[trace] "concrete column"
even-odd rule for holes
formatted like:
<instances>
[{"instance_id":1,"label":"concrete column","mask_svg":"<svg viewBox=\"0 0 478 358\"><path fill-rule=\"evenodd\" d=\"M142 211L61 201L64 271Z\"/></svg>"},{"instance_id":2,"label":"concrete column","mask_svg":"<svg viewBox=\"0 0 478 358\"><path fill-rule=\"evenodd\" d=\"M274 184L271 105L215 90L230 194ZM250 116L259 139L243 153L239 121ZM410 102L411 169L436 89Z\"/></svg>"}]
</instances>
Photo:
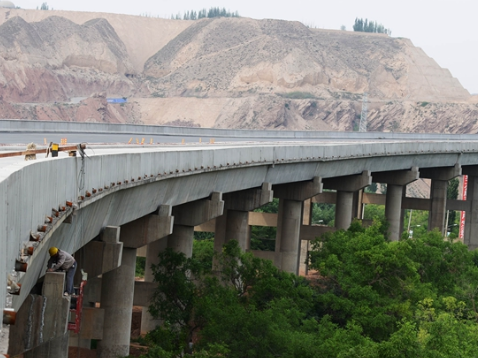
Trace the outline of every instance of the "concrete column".
<instances>
[{"instance_id":1,"label":"concrete column","mask_svg":"<svg viewBox=\"0 0 478 358\"><path fill-rule=\"evenodd\" d=\"M215 230L214 241L214 248L215 252L221 252L223 246L226 242L226 238L227 222L228 211L225 210L223 215L216 218ZM219 269L216 257L213 257L213 270L219 270Z\"/></svg>"},{"instance_id":2,"label":"concrete column","mask_svg":"<svg viewBox=\"0 0 478 358\"><path fill-rule=\"evenodd\" d=\"M321 193L323 186L321 177L313 177L311 180L277 185L273 187L275 197L279 198L279 206L276 241L274 259L274 264L280 269L284 271L293 273L299 275L300 249L301 243L300 234L303 218L303 202Z\"/></svg>"},{"instance_id":3,"label":"concrete column","mask_svg":"<svg viewBox=\"0 0 478 358\"><path fill-rule=\"evenodd\" d=\"M461 164L457 163L453 167L427 168L420 168L420 177L432 179L431 185L430 196L431 206L429 215L428 228L429 231L438 228L442 234L445 234L445 216L446 212L447 190L448 181L462 174L462 169Z\"/></svg>"},{"instance_id":4,"label":"concrete column","mask_svg":"<svg viewBox=\"0 0 478 358\"><path fill-rule=\"evenodd\" d=\"M300 230L302 222L302 201L298 201L285 199L280 199L278 218L278 222L276 242L276 259L275 259L277 267L284 271L298 275L299 271L300 243Z\"/></svg>"},{"instance_id":5,"label":"concrete column","mask_svg":"<svg viewBox=\"0 0 478 358\"><path fill-rule=\"evenodd\" d=\"M353 205L352 218L356 218L360 220L363 218L363 210L364 212L363 203L363 188L359 190L354 192L353 195Z\"/></svg>"},{"instance_id":6,"label":"concrete column","mask_svg":"<svg viewBox=\"0 0 478 358\"><path fill-rule=\"evenodd\" d=\"M103 338L100 342L97 352L97 356L101 358L115 358L129 355L130 337L132 311L134 290L134 284L136 260L136 249L124 248L122 255L122 261L121 266L111 271L106 273L102 276L101 299L101 308L104 309L104 325Z\"/></svg>"},{"instance_id":7,"label":"concrete column","mask_svg":"<svg viewBox=\"0 0 478 358\"><path fill-rule=\"evenodd\" d=\"M226 228L225 241L237 240L242 251L246 251L250 249L250 227L248 223L248 212L244 211L228 210Z\"/></svg>"},{"instance_id":8,"label":"concrete column","mask_svg":"<svg viewBox=\"0 0 478 358\"><path fill-rule=\"evenodd\" d=\"M224 211L224 202L222 199L222 193L218 192L213 192L209 198L195 201L177 206L173 208L174 223L173 232L168 238L168 247L169 247L176 251L185 253L187 257L191 257L194 234L194 227L209 221L210 220L222 216Z\"/></svg>"},{"instance_id":9,"label":"concrete column","mask_svg":"<svg viewBox=\"0 0 478 358\"><path fill-rule=\"evenodd\" d=\"M361 205L362 200L360 195L360 201L358 195L354 199L355 193L372 183L372 178L369 171L364 171L360 174L324 179L324 188L329 189L333 189L337 191L336 199L335 228L347 230L352 222L352 218L354 214L359 214L358 206Z\"/></svg>"},{"instance_id":10,"label":"concrete column","mask_svg":"<svg viewBox=\"0 0 478 358\"><path fill-rule=\"evenodd\" d=\"M252 211L272 201L273 197L272 185L269 183L263 183L262 187L236 192L224 194L224 211L222 215L216 219L215 251L220 252L223 245L230 240L237 240L242 250L245 251L250 249L250 228L248 222L248 212Z\"/></svg>"},{"instance_id":11,"label":"concrete column","mask_svg":"<svg viewBox=\"0 0 478 358\"><path fill-rule=\"evenodd\" d=\"M468 247L471 250L478 248L478 176L470 176L469 174L468 178L467 197L466 202L469 203L469 208L466 212L465 223L464 242Z\"/></svg>"},{"instance_id":12,"label":"concrete column","mask_svg":"<svg viewBox=\"0 0 478 358\"><path fill-rule=\"evenodd\" d=\"M304 240L300 239L300 247L299 270L299 275L308 275L308 262L309 240ZM310 227L312 218L312 199L308 199L303 202L303 206L302 225ZM301 238L302 236L303 228L301 228Z\"/></svg>"},{"instance_id":13,"label":"concrete column","mask_svg":"<svg viewBox=\"0 0 478 358\"><path fill-rule=\"evenodd\" d=\"M349 228L352 221L353 205L353 192L343 191L337 191L336 201L335 224L336 229L342 229L346 230Z\"/></svg>"},{"instance_id":14,"label":"concrete column","mask_svg":"<svg viewBox=\"0 0 478 358\"><path fill-rule=\"evenodd\" d=\"M67 333L62 336L58 337L39 346L30 351L28 354L25 354L26 357L39 358L62 357L68 357L68 344L69 338Z\"/></svg>"},{"instance_id":15,"label":"concrete column","mask_svg":"<svg viewBox=\"0 0 478 358\"><path fill-rule=\"evenodd\" d=\"M390 225L389 228L389 238L393 241L399 241L403 228L403 219L402 200L406 193L406 185L418 179L420 174L418 168L419 167L413 167L408 170L390 171L373 173L373 180L378 183L387 183L387 190L385 206L385 216Z\"/></svg>"},{"instance_id":16,"label":"concrete column","mask_svg":"<svg viewBox=\"0 0 478 358\"><path fill-rule=\"evenodd\" d=\"M181 252L185 254L188 259L192 256L193 243L194 235L194 226L177 225L175 224L173 228L173 232L168 238L167 246L177 252Z\"/></svg>"},{"instance_id":17,"label":"concrete column","mask_svg":"<svg viewBox=\"0 0 478 358\"><path fill-rule=\"evenodd\" d=\"M387 189L385 211L385 216L389 224L389 239L392 241L398 241L400 238L400 229L401 207L403 192L404 187L400 185L396 185L388 184Z\"/></svg>"},{"instance_id":18,"label":"concrete column","mask_svg":"<svg viewBox=\"0 0 478 358\"><path fill-rule=\"evenodd\" d=\"M431 203L431 210L429 214L428 230L430 231L436 229L437 227L442 234L444 233L446 206L448 180L438 180L432 179L430 195Z\"/></svg>"},{"instance_id":19,"label":"concrete column","mask_svg":"<svg viewBox=\"0 0 478 358\"><path fill-rule=\"evenodd\" d=\"M155 265L159 264L158 254L163 251L167 247L168 239L164 238L153 242L147 245L146 260L144 282L153 282L154 278L152 270L150 265ZM141 328L141 334L145 334L154 329L161 323L161 320L156 320L150 315L148 311L148 307L143 307L142 311Z\"/></svg>"},{"instance_id":20,"label":"concrete column","mask_svg":"<svg viewBox=\"0 0 478 358\"><path fill-rule=\"evenodd\" d=\"M9 356L21 356L38 358L59 357L68 357L68 339L69 333L67 329L69 314L70 302L70 297L63 297L65 273L61 272L52 272L45 274L41 296L35 295L28 295L16 315L16 321L14 325L10 326L8 352Z\"/></svg>"}]
</instances>

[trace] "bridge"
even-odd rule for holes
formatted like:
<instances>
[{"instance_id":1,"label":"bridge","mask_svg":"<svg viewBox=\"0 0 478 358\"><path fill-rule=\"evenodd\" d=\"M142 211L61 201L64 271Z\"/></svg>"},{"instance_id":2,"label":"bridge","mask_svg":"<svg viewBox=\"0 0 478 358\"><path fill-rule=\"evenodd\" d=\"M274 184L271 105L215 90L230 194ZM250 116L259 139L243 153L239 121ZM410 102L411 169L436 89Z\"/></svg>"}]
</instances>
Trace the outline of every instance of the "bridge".
<instances>
[{"instance_id":1,"label":"bridge","mask_svg":"<svg viewBox=\"0 0 478 358\"><path fill-rule=\"evenodd\" d=\"M21 158L0 161L0 306L5 308L7 291L7 273L21 270L21 291L14 297L12 307L4 310L3 322L11 324L9 353L30 356L62 356L68 345L89 346L91 339L98 339L101 358L128 354L132 305L147 306L154 286L150 266L167 246L191 256L194 230L206 226L215 232L215 248L219 249L227 240L236 239L244 250L250 250L250 212L271 201L273 197L279 198L275 252L253 252L272 261L282 270L299 273L301 245L328 230L347 229L354 217L360 217L363 202L385 203L390 240L399 240L404 209L430 210L428 229L444 230L446 210L461 210L467 212L464 241L471 249L478 247L478 192L474 191L478 178L478 139L473 135L427 135L387 133L366 133L245 131L75 123L40 123L36 121L1 121L0 127L2 139L21 132L23 136L68 133L69 138L76 135L90 137L94 134L175 138L176 142L151 145L128 145L88 146L84 153L78 152L76 157L64 156L26 161ZM64 274L44 272L50 246L55 246L75 254L79 266L77 281L81 279L80 268L88 274L81 330L69 336L67 329L69 298L62 297ZM336 203L335 228L307 225L304 207L309 200ZM463 174L469 175L467 201L445 199L448 180ZM430 200L405 197L405 186L420 178L431 178ZM141 250L146 257L145 282L134 282L136 256ZM387 184L387 194L381 197L363 195L363 189L373 182ZM151 330L157 323L144 311L142 331ZM39 280L43 282L42 296L30 295Z\"/></svg>"}]
</instances>

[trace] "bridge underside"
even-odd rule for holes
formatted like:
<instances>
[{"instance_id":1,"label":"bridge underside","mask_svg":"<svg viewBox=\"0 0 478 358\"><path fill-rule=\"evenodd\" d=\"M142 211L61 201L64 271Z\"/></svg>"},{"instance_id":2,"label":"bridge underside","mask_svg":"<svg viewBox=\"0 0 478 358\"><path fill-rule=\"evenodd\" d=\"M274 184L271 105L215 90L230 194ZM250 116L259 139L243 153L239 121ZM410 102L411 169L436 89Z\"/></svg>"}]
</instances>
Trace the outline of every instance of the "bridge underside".
<instances>
[{"instance_id":1,"label":"bridge underside","mask_svg":"<svg viewBox=\"0 0 478 358\"><path fill-rule=\"evenodd\" d=\"M146 251L147 267L156 260L158 253L167 246L191 256L194 230L207 225L215 234L215 248L219 249L227 240L236 239L244 250L250 250L250 225L257 221L250 212L277 197L280 204L276 218L277 232L275 252L255 254L272 259L276 266L288 272L298 273L301 265L301 247L307 248L307 242L327 230L347 229L354 217L361 217L362 202L375 201L385 204L391 239L398 240L402 232L403 210L419 208L430 211L429 229L445 230L445 210L465 210L468 214L465 242L472 250L478 246L475 241L478 219L474 214L478 158L475 152L459 155L447 146L434 143L421 144L420 151L410 152L410 144L391 143L374 146L369 144L346 146L337 155L337 149L329 146L266 146L246 148L221 148L212 150L144 153L50 160L22 165L0 183L2 238L0 252L5 253L4 277L14 266L13 257L24 260L28 267L21 280L22 288L13 305L15 312L32 303L27 297L39 278L44 275L48 247L55 246L75 254L80 267L89 274L85 304L85 329L74 344L87 347L90 339L100 339L101 357L115 357L124 353L129 343L129 329L132 305L147 306L154 286L151 272L147 269L144 283L134 283L134 261L138 249ZM335 228L310 226L310 201L333 202L336 206ZM447 181L463 173L469 174L469 193L466 202L446 201ZM406 185L421 177L431 178L430 199L418 202L404 196ZM387 183L387 194L381 198L363 195L363 189L373 182ZM23 340L24 346L12 345L11 354L17 354L34 349L33 341ZM142 332L150 330L158 323L144 313ZM19 248L34 247L33 255L19 257ZM58 350L66 331L51 333L51 341L59 337ZM55 319L64 322L65 313L55 312ZM0 302L4 307L5 290L0 295ZM0 285L7 285L0 274ZM102 308L89 307L99 302ZM18 320L30 319L19 314ZM321 193L325 188L334 191Z\"/></svg>"}]
</instances>

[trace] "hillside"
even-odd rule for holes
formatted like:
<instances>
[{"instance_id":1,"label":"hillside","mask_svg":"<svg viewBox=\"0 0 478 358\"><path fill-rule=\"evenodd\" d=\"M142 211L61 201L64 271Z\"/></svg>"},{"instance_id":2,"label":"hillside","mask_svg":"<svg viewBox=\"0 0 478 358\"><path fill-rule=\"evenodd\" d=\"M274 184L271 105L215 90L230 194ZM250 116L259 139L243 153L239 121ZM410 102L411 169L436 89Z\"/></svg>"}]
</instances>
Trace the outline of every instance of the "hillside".
<instances>
[{"instance_id":1,"label":"hillside","mask_svg":"<svg viewBox=\"0 0 478 358\"><path fill-rule=\"evenodd\" d=\"M352 130L357 127L360 116L363 92L367 92L369 100L369 129L383 131L472 133L478 132L478 100L470 95L451 74L408 40L389 37L385 35L328 30L310 29L298 22L241 18L221 18L193 21L171 20L101 13L0 9L0 117L46 120L126 122L133 123L185 125L207 127L336 130ZM128 97L128 103L120 105L107 103L106 97ZM79 104L75 98L83 99Z\"/></svg>"}]
</instances>

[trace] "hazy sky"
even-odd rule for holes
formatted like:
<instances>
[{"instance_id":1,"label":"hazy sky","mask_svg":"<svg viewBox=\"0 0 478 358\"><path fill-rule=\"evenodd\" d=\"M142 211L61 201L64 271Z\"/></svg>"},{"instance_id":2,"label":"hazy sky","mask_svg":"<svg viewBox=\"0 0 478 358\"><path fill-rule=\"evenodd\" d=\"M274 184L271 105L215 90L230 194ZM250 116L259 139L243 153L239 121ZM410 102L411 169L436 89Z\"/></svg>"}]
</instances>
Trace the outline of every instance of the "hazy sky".
<instances>
[{"instance_id":1,"label":"hazy sky","mask_svg":"<svg viewBox=\"0 0 478 358\"><path fill-rule=\"evenodd\" d=\"M330 29L339 29L343 24L350 32L356 17L377 21L392 30L392 37L403 37L411 39L415 46L420 47L442 67L449 69L451 72L470 93L478 94L478 37L477 28L478 0L472 0L361 0L295 0L291 1L279 0L272 1L232 0L201 0L136 0L132 1L90 0L47 0L48 6L56 10L106 12L169 18L172 14L183 13L188 10L198 10L213 7L224 7L231 11L238 11L240 16L258 19L269 18L300 21L309 26ZM41 6L43 0L13 0L14 4L24 9L35 9Z\"/></svg>"}]
</instances>

